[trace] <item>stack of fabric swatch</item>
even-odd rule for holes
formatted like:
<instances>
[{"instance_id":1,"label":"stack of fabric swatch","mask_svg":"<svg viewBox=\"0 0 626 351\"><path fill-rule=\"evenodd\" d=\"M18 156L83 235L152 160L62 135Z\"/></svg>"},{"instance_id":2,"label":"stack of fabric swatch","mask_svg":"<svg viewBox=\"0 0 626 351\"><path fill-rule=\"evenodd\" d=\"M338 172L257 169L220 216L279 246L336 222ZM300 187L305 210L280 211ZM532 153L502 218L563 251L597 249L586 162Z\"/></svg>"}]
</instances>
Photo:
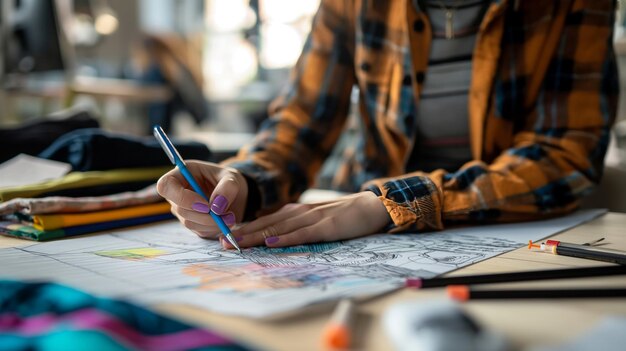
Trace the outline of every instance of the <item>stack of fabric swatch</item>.
<instances>
[{"instance_id":1,"label":"stack of fabric swatch","mask_svg":"<svg viewBox=\"0 0 626 351\"><path fill-rule=\"evenodd\" d=\"M42 158L70 163L73 171L60 178L39 183L0 189L0 234L42 241L159 221L174 218L170 212L170 205L161 198L156 191L156 181L172 167L159 145L151 138L135 138L113 134L97 129L80 129L64 135L38 156ZM190 158L209 160L210 152L204 144L189 142L178 143L177 147Z\"/></svg>"},{"instance_id":2,"label":"stack of fabric swatch","mask_svg":"<svg viewBox=\"0 0 626 351\"><path fill-rule=\"evenodd\" d=\"M0 214L5 219L0 222L0 233L23 238L41 241L123 227L148 223L172 218L169 203L163 201L156 191L155 184L138 191L130 191L117 194L91 197L70 197L54 196L39 198L16 198L0 203ZM7 194L16 193L15 189L0 190L0 196L6 198Z\"/></svg>"}]
</instances>

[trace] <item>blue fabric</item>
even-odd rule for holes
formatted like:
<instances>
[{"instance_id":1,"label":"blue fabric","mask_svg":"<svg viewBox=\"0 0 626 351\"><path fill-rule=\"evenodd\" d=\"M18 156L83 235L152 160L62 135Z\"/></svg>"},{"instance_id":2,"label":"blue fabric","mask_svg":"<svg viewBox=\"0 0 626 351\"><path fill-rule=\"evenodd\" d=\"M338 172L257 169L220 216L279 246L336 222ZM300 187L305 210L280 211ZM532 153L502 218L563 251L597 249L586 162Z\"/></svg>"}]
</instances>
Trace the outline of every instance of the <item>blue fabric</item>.
<instances>
[{"instance_id":1,"label":"blue fabric","mask_svg":"<svg viewBox=\"0 0 626 351\"><path fill-rule=\"evenodd\" d=\"M154 137L150 136L144 138L109 132L96 128L86 128L73 131L63 135L47 148L39 154L39 157L64 162L71 163L73 171L93 171L126 168L144 168L171 165L170 161ZM191 141L185 142L171 140L184 159L193 159L209 161L212 153L205 144Z\"/></svg>"}]
</instances>

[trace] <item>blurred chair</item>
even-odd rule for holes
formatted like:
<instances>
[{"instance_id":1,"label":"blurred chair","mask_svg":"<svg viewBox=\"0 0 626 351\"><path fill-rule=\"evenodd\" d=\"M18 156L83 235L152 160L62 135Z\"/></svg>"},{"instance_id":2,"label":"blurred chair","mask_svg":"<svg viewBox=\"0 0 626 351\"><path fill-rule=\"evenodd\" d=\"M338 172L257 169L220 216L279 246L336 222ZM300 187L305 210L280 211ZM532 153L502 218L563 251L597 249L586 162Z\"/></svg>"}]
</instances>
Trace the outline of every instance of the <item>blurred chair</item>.
<instances>
[{"instance_id":1,"label":"blurred chair","mask_svg":"<svg viewBox=\"0 0 626 351\"><path fill-rule=\"evenodd\" d=\"M0 46L1 50L0 61L0 75L3 85L7 84L12 75L20 75L38 72L57 71L65 70L71 63L72 58L68 43L62 25L64 12L62 2L53 0L22 0L20 1L3 1L0 5Z\"/></svg>"},{"instance_id":2,"label":"blurred chair","mask_svg":"<svg viewBox=\"0 0 626 351\"><path fill-rule=\"evenodd\" d=\"M200 53L193 50L185 39L179 36L171 34L145 34L143 40L135 49L133 55L134 66L136 67L135 78L145 86L164 85L171 89L173 95L169 100L148 103L149 128L158 123L166 131L170 131L172 126L172 120L175 114L180 111L188 112L196 123L199 124L208 117L208 106L202 89L203 83Z\"/></svg>"}]
</instances>

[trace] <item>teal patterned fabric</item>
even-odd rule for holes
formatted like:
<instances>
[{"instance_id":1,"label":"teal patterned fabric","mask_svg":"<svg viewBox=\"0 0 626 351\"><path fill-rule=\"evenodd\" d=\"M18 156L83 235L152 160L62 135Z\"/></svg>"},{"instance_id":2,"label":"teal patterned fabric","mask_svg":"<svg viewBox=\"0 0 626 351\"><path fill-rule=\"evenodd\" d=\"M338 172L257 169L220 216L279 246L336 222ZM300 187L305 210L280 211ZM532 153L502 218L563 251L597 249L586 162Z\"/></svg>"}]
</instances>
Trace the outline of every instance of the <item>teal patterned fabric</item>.
<instances>
[{"instance_id":1,"label":"teal patterned fabric","mask_svg":"<svg viewBox=\"0 0 626 351\"><path fill-rule=\"evenodd\" d=\"M96 297L69 287L52 283L27 283L15 281L0 280L0 349L5 351L10 350L141 350L212 350L235 351L251 349L214 332L194 327L155 313L141 307L122 301Z\"/></svg>"}]
</instances>

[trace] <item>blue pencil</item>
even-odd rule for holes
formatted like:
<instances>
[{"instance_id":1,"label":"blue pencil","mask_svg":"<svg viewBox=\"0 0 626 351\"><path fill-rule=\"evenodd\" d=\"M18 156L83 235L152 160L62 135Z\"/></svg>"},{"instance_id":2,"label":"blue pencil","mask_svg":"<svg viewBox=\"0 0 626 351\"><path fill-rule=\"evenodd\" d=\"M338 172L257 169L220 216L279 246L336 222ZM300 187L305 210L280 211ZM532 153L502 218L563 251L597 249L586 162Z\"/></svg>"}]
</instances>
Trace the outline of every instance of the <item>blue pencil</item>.
<instances>
[{"instance_id":1,"label":"blue pencil","mask_svg":"<svg viewBox=\"0 0 626 351\"><path fill-rule=\"evenodd\" d=\"M192 174L188 170L184 161L167 136L160 126L157 125L153 127L154 135L170 159L171 162L179 169L181 173L192 187L194 191L203 197L209 203L209 199L198 184ZM221 217L211 210L210 209L209 213L216 223L228 241L232 245L241 253L241 250L234 239L230 230Z\"/></svg>"}]
</instances>

